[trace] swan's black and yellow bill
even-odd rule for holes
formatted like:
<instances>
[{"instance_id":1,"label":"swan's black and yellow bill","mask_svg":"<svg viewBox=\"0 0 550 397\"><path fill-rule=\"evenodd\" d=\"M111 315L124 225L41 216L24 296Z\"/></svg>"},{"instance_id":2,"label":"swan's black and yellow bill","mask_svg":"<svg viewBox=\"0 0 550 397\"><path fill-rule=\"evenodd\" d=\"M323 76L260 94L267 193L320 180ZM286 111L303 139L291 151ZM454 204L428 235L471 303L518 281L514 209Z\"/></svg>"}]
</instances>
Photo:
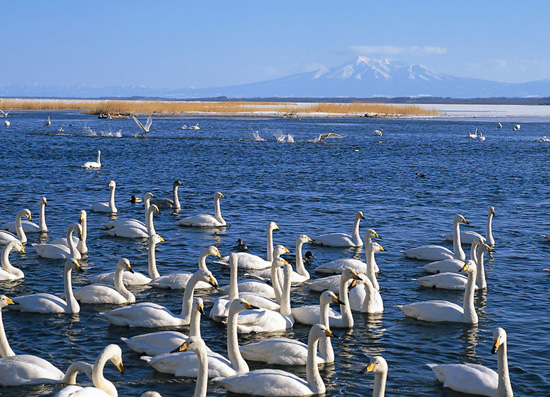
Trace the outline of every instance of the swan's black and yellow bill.
<instances>
[{"instance_id":1,"label":"swan's black and yellow bill","mask_svg":"<svg viewBox=\"0 0 550 397\"><path fill-rule=\"evenodd\" d=\"M256 306L249 303L250 302L242 301L245 308L249 310L255 309L259 309L260 308Z\"/></svg>"},{"instance_id":2,"label":"swan's black and yellow bill","mask_svg":"<svg viewBox=\"0 0 550 397\"><path fill-rule=\"evenodd\" d=\"M493 354L495 354L497 351L502 342L501 341L500 337L497 337L496 340L494 340L491 352Z\"/></svg>"},{"instance_id":3,"label":"swan's black and yellow bill","mask_svg":"<svg viewBox=\"0 0 550 397\"><path fill-rule=\"evenodd\" d=\"M328 337L335 338L339 339L339 336L335 334L329 329L325 329L325 331L324 331L326 336Z\"/></svg>"},{"instance_id":4,"label":"swan's black and yellow bill","mask_svg":"<svg viewBox=\"0 0 550 397\"><path fill-rule=\"evenodd\" d=\"M172 353L176 353L186 351L188 347L191 342L192 341L185 341L177 348L170 352Z\"/></svg>"},{"instance_id":5,"label":"swan's black and yellow bill","mask_svg":"<svg viewBox=\"0 0 550 397\"><path fill-rule=\"evenodd\" d=\"M125 370L122 360L116 365L116 366L119 372L123 375L125 374Z\"/></svg>"},{"instance_id":6,"label":"swan's black and yellow bill","mask_svg":"<svg viewBox=\"0 0 550 397\"><path fill-rule=\"evenodd\" d=\"M210 286L211 285L215 288L219 288L219 286L216 280L211 276L210 275L208 283L209 282Z\"/></svg>"}]
</instances>

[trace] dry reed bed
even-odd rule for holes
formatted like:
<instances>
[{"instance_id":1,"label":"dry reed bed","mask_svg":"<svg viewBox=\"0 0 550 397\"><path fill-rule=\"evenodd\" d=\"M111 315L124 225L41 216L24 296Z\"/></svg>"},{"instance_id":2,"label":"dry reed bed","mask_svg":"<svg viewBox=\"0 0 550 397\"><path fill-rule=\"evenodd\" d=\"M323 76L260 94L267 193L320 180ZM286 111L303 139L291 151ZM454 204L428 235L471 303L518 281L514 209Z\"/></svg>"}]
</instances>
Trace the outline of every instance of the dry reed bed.
<instances>
[{"instance_id":1,"label":"dry reed bed","mask_svg":"<svg viewBox=\"0 0 550 397\"><path fill-rule=\"evenodd\" d=\"M270 114L276 116L285 116L315 114L321 114L343 116L361 116L365 115L390 116L436 116L440 114L435 110L409 104L392 104L372 102L332 103L298 103L230 101L226 102L186 101L150 101L116 100L74 100L36 99L1 99L0 104L1 109L30 110L77 110L92 114L185 114L220 114L231 115Z\"/></svg>"}]
</instances>

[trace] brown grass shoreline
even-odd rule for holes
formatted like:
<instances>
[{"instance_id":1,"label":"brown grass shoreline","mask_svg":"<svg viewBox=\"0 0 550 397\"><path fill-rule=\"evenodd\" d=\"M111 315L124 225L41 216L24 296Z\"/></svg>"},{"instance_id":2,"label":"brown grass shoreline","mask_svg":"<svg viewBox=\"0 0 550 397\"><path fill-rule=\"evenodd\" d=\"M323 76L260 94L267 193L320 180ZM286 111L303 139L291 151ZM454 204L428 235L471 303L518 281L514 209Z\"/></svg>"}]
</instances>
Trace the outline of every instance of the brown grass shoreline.
<instances>
[{"instance_id":1,"label":"brown grass shoreline","mask_svg":"<svg viewBox=\"0 0 550 397\"><path fill-rule=\"evenodd\" d=\"M13 99L0 99L0 108L4 110L10 109L19 110L44 111L67 110L81 111L90 114L118 116L116 115L146 114L172 116L250 116L273 117L420 117L431 117L440 115L436 110L409 104L394 104L371 102L331 103L303 103L236 101L184 101L102 100L60 99Z\"/></svg>"}]
</instances>

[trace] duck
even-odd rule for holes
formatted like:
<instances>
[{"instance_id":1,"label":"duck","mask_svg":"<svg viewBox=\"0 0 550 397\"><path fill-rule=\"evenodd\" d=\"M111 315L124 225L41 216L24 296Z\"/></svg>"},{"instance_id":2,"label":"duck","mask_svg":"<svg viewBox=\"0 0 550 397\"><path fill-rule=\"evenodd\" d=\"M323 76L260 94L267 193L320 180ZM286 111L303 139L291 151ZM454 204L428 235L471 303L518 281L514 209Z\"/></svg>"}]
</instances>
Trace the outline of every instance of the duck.
<instances>
[{"instance_id":1,"label":"duck","mask_svg":"<svg viewBox=\"0 0 550 397\"><path fill-rule=\"evenodd\" d=\"M18 241L12 241L5 245L2 251L1 262L0 277L0 281L11 280L11 281L23 279L25 277L23 271L15 267L10 263L9 259L9 255L11 251L15 251L25 253L25 249L23 245Z\"/></svg>"},{"instance_id":2,"label":"duck","mask_svg":"<svg viewBox=\"0 0 550 397\"><path fill-rule=\"evenodd\" d=\"M66 240L69 246L58 243L54 244L46 243L33 244L33 246L39 256L52 259L67 259L72 258L78 260L82 259L82 254L78 250L72 235L76 232L80 240L82 236L82 225L76 223L69 226L66 236Z\"/></svg>"},{"instance_id":3,"label":"duck","mask_svg":"<svg viewBox=\"0 0 550 397\"><path fill-rule=\"evenodd\" d=\"M113 383L106 379L103 374L104 367L107 361L111 361L116 367L121 374L125 374L125 370L122 359L122 350L117 344L111 344L105 347L94 363L92 371L92 380L94 387L68 386L55 395L56 397L87 396L109 396L114 397L118 396L117 390Z\"/></svg>"},{"instance_id":4,"label":"duck","mask_svg":"<svg viewBox=\"0 0 550 397\"><path fill-rule=\"evenodd\" d=\"M76 314L80 312L80 307L73 293L71 275L73 269L83 271L77 260L71 258L66 260L64 268L64 294L65 300L49 293L41 293L22 296L13 299L18 304L9 308L15 310L22 312L30 312L46 314L55 314L59 313L68 314Z\"/></svg>"},{"instance_id":5,"label":"duck","mask_svg":"<svg viewBox=\"0 0 550 397\"><path fill-rule=\"evenodd\" d=\"M481 241L486 242L489 246L494 247L495 241L492 232L492 221L494 216L496 216L494 207L490 206L488 210L488 216L486 226L486 235L485 239L481 234L473 231L461 231L460 234L461 244L471 245L476 237L481 239ZM453 234L452 233L446 234L444 236L446 240L453 241Z\"/></svg>"},{"instance_id":6,"label":"duck","mask_svg":"<svg viewBox=\"0 0 550 397\"><path fill-rule=\"evenodd\" d=\"M160 213L159 208L154 204L150 204L146 212L147 226L143 226L135 223L131 221L126 223L122 223L114 227L107 230L106 233L111 236L125 238L133 238L131 239L140 238L149 238L151 234L155 234L154 221L153 216L155 212Z\"/></svg>"},{"instance_id":7,"label":"duck","mask_svg":"<svg viewBox=\"0 0 550 397\"><path fill-rule=\"evenodd\" d=\"M27 244L27 237L23 228L22 223L22 217L26 217L30 221L32 221L31 211L27 209L23 209L17 213L15 220L15 225L16 235L8 231L4 230L0 230L0 245L4 245L11 241L15 241L15 240L19 241L23 244Z\"/></svg>"},{"instance_id":8,"label":"duck","mask_svg":"<svg viewBox=\"0 0 550 397\"><path fill-rule=\"evenodd\" d=\"M370 372L374 373L375 380L374 381L373 397L384 397L385 393L386 381L387 377L388 367L386 360L381 356L375 356L371 358L370 362L363 372Z\"/></svg>"},{"instance_id":9,"label":"duck","mask_svg":"<svg viewBox=\"0 0 550 397\"><path fill-rule=\"evenodd\" d=\"M98 169L102 167L101 160L100 162L101 156L101 152L99 149L97 152L97 161L94 162L92 161L84 163L82 167L84 168L93 169Z\"/></svg>"},{"instance_id":10,"label":"duck","mask_svg":"<svg viewBox=\"0 0 550 397\"><path fill-rule=\"evenodd\" d=\"M81 210L80 213L79 222L82 228L82 232L80 238L73 234L72 239L77 249L80 254L84 255L88 253L87 240L87 214L86 210ZM62 245L70 248L66 237L62 238L49 241L48 244L58 245Z\"/></svg>"},{"instance_id":11,"label":"duck","mask_svg":"<svg viewBox=\"0 0 550 397\"><path fill-rule=\"evenodd\" d=\"M172 199L166 198L154 198L151 200L151 204L155 204L159 209L170 209L178 211L182 208L181 207L180 202L178 196L178 188L183 185L179 180L175 180L173 184L173 192Z\"/></svg>"},{"instance_id":12,"label":"duck","mask_svg":"<svg viewBox=\"0 0 550 397\"><path fill-rule=\"evenodd\" d=\"M121 337L121 340L132 350L138 353L144 353L148 356L156 356L160 354L169 353L181 345L187 339L191 336L201 336L200 327L200 322L201 314L204 314L204 306L202 298L198 297L194 297L193 302L189 327L190 327L189 335L176 331L162 331L143 334L129 338Z\"/></svg>"},{"instance_id":13,"label":"duck","mask_svg":"<svg viewBox=\"0 0 550 397\"><path fill-rule=\"evenodd\" d=\"M179 221L179 225L189 227L224 227L228 225L222 216L220 204L219 200L226 197L220 192L216 192L214 195L215 211L215 215L205 214L201 214L183 219Z\"/></svg>"},{"instance_id":14,"label":"duck","mask_svg":"<svg viewBox=\"0 0 550 397\"><path fill-rule=\"evenodd\" d=\"M48 205L46 197L41 197L39 204L39 223L38 225L30 221L31 220L21 218L21 222L23 229L25 233L45 233L49 232L46 224L45 215L45 207ZM8 222L3 225L2 228L16 234L17 230L16 221L11 221L13 222ZM23 214L23 216L27 216Z\"/></svg>"},{"instance_id":15,"label":"duck","mask_svg":"<svg viewBox=\"0 0 550 397\"><path fill-rule=\"evenodd\" d=\"M493 343L491 353L497 355L497 363L498 373L491 369L481 365L475 364L435 364L431 363L427 364L435 374L438 381L443 383L444 387L463 393L495 397L513 397L513 391L508 368L507 347L507 336L506 331L502 328L498 327L493 333Z\"/></svg>"},{"instance_id":16,"label":"duck","mask_svg":"<svg viewBox=\"0 0 550 397\"><path fill-rule=\"evenodd\" d=\"M139 197L135 197L137 196L132 195L129 200L130 202L135 204L137 203L141 203L142 201L143 200Z\"/></svg>"},{"instance_id":17,"label":"duck","mask_svg":"<svg viewBox=\"0 0 550 397\"><path fill-rule=\"evenodd\" d=\"M237 330L237 317L242 311L254 309L255 307L249 303L241 299L235 299L230 302L227 330L227 351L229 359L217 353L207 351L208 369L208 378L225 377L248 372L250 368L243 358L239 350ZM197 377L199 372L197 358L194 354L182 351L178 347L175 351L153 357L141 357L151 366L157 371L185 377ZM193 336L189 338L200 338L200 336Z\"/></svg>"},{"instance_id":18,"label":"duck","mask_svg":"<svg viewBox=\"0 0 550 397\"><path fill-rule=\"evenodd\" d=\"M199 269L194 274L189 281L188 285L184 293L181 313L177 315L160 305L150 302L137 303L133 305L112 310L113 311L101 313L111 324L121 326L152 328L165 327L169 326L173 327L189 325L190 321L191 309L194 290L198 281L202 281L210 283L213 287L217 288L218 284L211 272Z\"/></svg>"},{"instance_id":19,"label":"duck","mask_svg":"<svg viewBox=\"0 0 550 397\"><path fill-rule=\"evenodd\" d=\"M127 290L123 282L123 274L124 270L134 273L129 260L127 258L123 258L118 261L114 279L114 288L108 285L92 284L77 288L73 290L74 295L78 302L86 304L113 304L118 305L135 303L136 299L133 293Z\"/></svg>"},{"instance_id":20,"label":"duck","mask_svg":"<svg viewBox=\"0 0 550 397\"><path fill-rule=\"evenodd\" d=\"M259 342L247 344L240 347L241 353L246 360L265 362L269 364L286 365L307 365L308 348L306 344L295 339L280 337L282 338L270 338ZM322 293L320 297L320 323L330 330L328 309L331 303L343 304L334 293L327 290ZM330 363L334 362L334 353L330 339L320 339L319 346L318 363Z\"/></svg>"},{"instance_id":21,"label":"duck","mask_svg":"<svg viewBox=\"0 0 550 397\"><path fill-rule=\"evenodd\" d=\"M327 337L336 337L331 330L320 324L315 324L310 330L308 340L308 358L306 366L307 379L305 381L295 375L282 370L272 369L262 369L253 371L224 378L219 377L213 379L213 382L222 386L232 393L243 394L250 394L266 396L281 396L285 395L302 396L316 395L325 393L326 389L325 385L319 373L317 362L317 348L320 339Z\"/></svg>"},{"instance_id":22,"label":"duck","mask_svg":"<svg viewBox=\"0 0 550 397\"><path fill-rule=\"evenodd\" d=\"M478 316L475 310L474 303L474 290L477 268L474 261L468 260L461 271L467 271L468 275L468 282L465 290L463 303L462 307L454 303L442 300L435 300L419 302L403 305L395 306L404 312L406 316L429 322L455 322L469 324L478 324Z\"/></svg>"},{"instance_id":23,"label":"duck","mask_svg":"<svg viewBox=\"0 0 550 397\"><path fill-rule=\"evenodd\" d=\"M150 281L149 286L157 288L168 289L185 289L193 275L193 273L187 272L177 272L162 276L160 275ZM199 269L206 271L208 271L206 264L206 258L209 256L215 256L221 259L221 255L218 249L214 246L210 246L203 250L199 258L198 265ZM200 282L194 287L197 289L209 289L213 286L208 282ZM158 273L157 269L156 273Z\"/></svg>"},{"instance_id":24,"label":"duck","mask_svg":"<svg viewBox=\"0 0 550 397\"><path fill-rule=\"evenodd\" d=\"M239 238L237 241L237 245L232 249L243 252L248 250L248 246L244 243L242 239Z\"/></svg>"},{"instance_id":25,"label":"duck","mask_svg":"<svg viewBox=\"0 0 550 397\"><path fill-rule=\"evenodd\" d=\"M463 261L465 260L465 254L461 246L460 223L470 224L461 214L457 214L453 219L453 251L449 250L448 248L436 245L426 245L410 249L406 251L401 251L406 257L414 259L430 261L435 261L447 259L457 259Z\"/></svg>"},{"instance_id":26,"label":"duck","mask_svg":"<svg viewBox=\"0 0 550 397\"><path fill-rule=\"evenodd\" d=\"M365 218L362 212L358 211L355 216L354 225L352 235L347 234L343 233L332 233L323 235L313 238L312 244L317 245L321 245L335 247L363 247L363 242L360 237L359 230L360 220Z\"/></svg>"},{"instance_id":27,"label":"duck","mask_svg":"<svg viewBox=\"0 0 550 397\"><path fill-rule=\"evenodd\" d=\"M117 213L117 209L115 203L115 197L116 181L111 181L108 185L110 188L110 197L109 202L97 202L92 205L92 211L96 212L109 213Z\"/></svg>"}]
</instances>

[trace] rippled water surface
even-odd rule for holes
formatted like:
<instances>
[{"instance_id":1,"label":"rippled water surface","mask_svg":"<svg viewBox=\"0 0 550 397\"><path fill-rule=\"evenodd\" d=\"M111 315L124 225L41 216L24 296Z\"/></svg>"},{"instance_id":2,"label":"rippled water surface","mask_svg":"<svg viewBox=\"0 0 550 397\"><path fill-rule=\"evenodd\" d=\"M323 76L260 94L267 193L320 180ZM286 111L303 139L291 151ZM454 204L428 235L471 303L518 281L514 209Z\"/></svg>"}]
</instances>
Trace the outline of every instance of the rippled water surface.
<instances>
[{"instance_id":1,"label":"rippled water surface","mask_svg":"<svg viewBox=\"0 0 550 397\"><path fill-rule=\"evenodd\" d=\"M206 119L154 118L154 131L145 139L135 137L138 131L132 119L100 120L93 116L67 112L10 112L11 127L0 126L2 183L0 221L10 221L21 208L29 208L37 222L39 197L48 197L46 216L51 238L63 237L68 226L77 221L80 209L88 210L88 255L83 261L86 271L73 277L77 286L98 272L113 270L121 256L129 258L136 270L146 273L147 252L145 242L108 237L101 226L109 217L90 211L93 202L108 200L110 179L117 182L116 199L120 217L142 218L142 206L129 203L129 197L151 191L158 197L170 197L173 180L179 179L182 208L176 215L166 211L155 217L155 228L166 241L158 246L157 259L160 273L194 269L201 250L215 244L225 256L241 237L253 253L265 256L265 230L269 221L276 221L281 230L274 233L274 242L292 249L298 234L313 236L332 231L351 232L355 211L362 210L366 217L360 229L375 228L388 252L377 253L381 291L385 306L385 314L373 317L355 312L355 327L350 330L333 330L342 337L334 342L337 362L320 370L329 395L371 395L373 374L359 374L371 355L384 355L389 365L387 395L442 396L459 395L443 388L425 363L480 363L496 370L496 356L490 353L494 328L503 326L508 334L510 375L516 396L544 396L550 391L550 332L549 299L550 275L542 270L549 266L550 244L540 237L550 231L550 175L548 171L550 143L537 143L536 138L550 134L550 123L533 120L502 120L504 128L498 131L494 120L258 119ZM107 344L118 343L123 349L126 374L122 376L108 363L104 375L115 383L121 396L137 396L147 390L157 390L164 396L191 395L195 381L156 373L119 339L151 331L112 326L98 314L113 307L84 305L78 316L26 314L3 310L4 326L13 351L44 357L64 371L75 360L93 361ZM484 233L488 206L495 206L494 233L496 241L494 258L486 258L488 291L476 293L476 306L480 319L478 326L424 323L406 318L395 305L430 299L445 299L461 304L463 293L419 288L413 279L425 275L417 268L425 263L404 258L399 251L426 243L445 244L440 235L451 231L453 215L459 213L472 223L471 229ZM39 258L31 245L40 237L31 233L26 254L11 254L11 262L27 274L23 283L0 283L0 293L13 297L33 292L63 292L62 261ZM214 213L212 196L217 191L223 192L222 213L231 226L220 231L187 229L176 225L177 219L204 212ZM133 289L138 301L154 301L174 311L181 310L181 292L145 288ZM317 256L309 270L322 263L344 257L364 258L364 250L307 247ZM213 350L225 353L225 328L202 317L202 336ZM0 389L1 396L50 395L62 387L50 385ZM318 303L319 295L303 287L292 288L292 305ZM207 261L220 284L228 284L229 270ZM331 130L347 137L318 144L307 142ZM95 161L97 149L102 150L102 170L87 170L80 166L87 161ZM306 341L309 327L297 325L287 335ZM476 127L485 134L485 143L467 137ZM209 395L224 395L224 388L209 383ZM262 339L262 335L240 336L240 344ZM283 368L305 378L305 367ZM193 125L199 121L200 131L181 130L182 124ZM383 128L383 137L372 136L372 129ZM516 121L522 123L521 132L511 130ZM42 126L50 114L53 126ZM266 366L251 362L251 370ZM206 301L217 293L202 294ZM290 134L295 142L283 139ZM90 384L82 375L78 380Z\"/></svg>"}]
</instances>

